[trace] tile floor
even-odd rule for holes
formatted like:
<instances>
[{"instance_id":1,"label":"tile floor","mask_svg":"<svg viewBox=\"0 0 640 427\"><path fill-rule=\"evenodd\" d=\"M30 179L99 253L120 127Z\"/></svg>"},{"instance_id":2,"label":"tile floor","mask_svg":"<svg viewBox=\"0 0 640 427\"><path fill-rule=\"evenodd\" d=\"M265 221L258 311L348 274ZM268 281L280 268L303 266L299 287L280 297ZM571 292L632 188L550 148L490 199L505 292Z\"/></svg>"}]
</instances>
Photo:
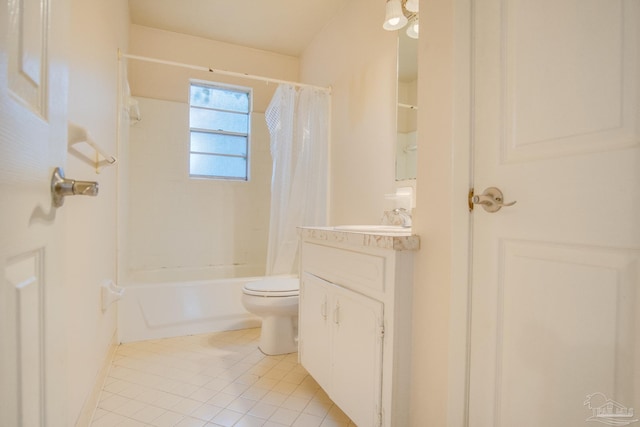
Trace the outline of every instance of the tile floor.
<instances>
[{"instance_id":1,"label":"tile floor","mask_svg":"<svg viewBox=\"0 0 640 427\"><path fill-rule=\"evenodd\" d=\"M297 361L297 354L278 356L264 356L257 347L260 329L241 330L123 344L118 347L91 423L91 427L176 426L184 427L219 426L252 427L256 426L273 427L289 426L302 427L346 427L355 426L331 400Z\"/></svg>"}]
</instances>

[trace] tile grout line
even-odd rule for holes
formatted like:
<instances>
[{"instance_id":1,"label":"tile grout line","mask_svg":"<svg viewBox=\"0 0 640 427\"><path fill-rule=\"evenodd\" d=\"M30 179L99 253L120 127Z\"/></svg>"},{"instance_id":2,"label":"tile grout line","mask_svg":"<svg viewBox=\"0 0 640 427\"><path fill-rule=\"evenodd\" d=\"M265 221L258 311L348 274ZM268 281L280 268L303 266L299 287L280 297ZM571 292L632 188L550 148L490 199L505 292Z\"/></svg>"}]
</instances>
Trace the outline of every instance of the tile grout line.
<instances>
[{"instance_id":1,"label":"tile grout line","mask_svg":"<svg viewBox=\"0 0 640 427\"><path fill-rule=\"evenodd\" d=\"M300 426L354 426L298 363L297 355L267 356L257 350L258 329L241 330L124 344L119 347L113 359L107 379L114 380L103 386L96 410L100 409L106 412L93 421L92 426L141 425L158 425L159 419L169 413L176 414L176 423L160 425L182 425L184 421L197 420L199 426L215 426L216 419L222 421L221 414L237 417L234 421L224 421L224 425L244 425L243 420L258 420L259 424L275 425L274 416L282 410L291 411L295 418L288 419L287 423L294 426L301 422L312 419L320 422ZM164 412L151 419L141 421L133 416L144 411L152 411L150 407ZM212 407L219 409L215 415L208 415L206 420L192 414ZM165 367L165 375L149 373L149 365L158 364L158 369ZM98 422L109 414L116 416L116 423L108 424ZM258 406L269 411L268 418L254 415ZM129 415L120 413L126 405L133 405L133 411ZM155 393L156 398L148 401L137 399L146 393L148 398ZM254 394L252 399L245 394L250 388ZM296 405L292 405L290 398L299 399ZM191 398L200 391L201 399ZM212 396L203 402L205 392ZM216 381L215 389L206 388ZM115 406L109 409L109 398ZM259 382L267 388L255 386ZM159 396L164 396L164 401L159 400ZM121 382L124 387L118 391ZM158 389L165 386L168 390Z\"/></svg>"}]
</instances>

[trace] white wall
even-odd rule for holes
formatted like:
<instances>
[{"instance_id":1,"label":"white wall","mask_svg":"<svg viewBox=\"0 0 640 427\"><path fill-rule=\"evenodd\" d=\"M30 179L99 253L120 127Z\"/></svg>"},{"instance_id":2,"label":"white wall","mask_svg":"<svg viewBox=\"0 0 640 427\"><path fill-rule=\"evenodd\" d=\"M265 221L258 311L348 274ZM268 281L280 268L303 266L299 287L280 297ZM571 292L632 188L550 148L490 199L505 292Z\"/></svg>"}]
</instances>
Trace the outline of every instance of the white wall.
<instances>
[{"instance_id":1,"label":"white wall","mask_svg":"<svg viewBox=\"0 0 640 427\"><path fill-rule=\"evenodd\" d=\"M468 276L468 210L466 197L470 182L469 165L470 93L469 80L470 2L466 0L420 0L421 31L419 45L418 130L418 146L417 204L414 213L413 230L421 236L422 248L417 254L414 286L413 327L411 426L464 426L465 416L466 359Z\"/></svg>"},{"instance_id":2,"label":"white wall","mask_svg":"<svg viewBox=\"0 0 640 427\"><path fill-rule=\"evenodd\" d=\"M111 348L116 330L116 309L114 305L102 313L100 285L104 279L116 279L116 218L117 200L115 167L106 168L99 174L90 166L69 154L65 171L67 177L79 180L96 180L100 186L98 198L76 197L66 200L64 208L67 220L66 250L67 256L66 274L68 294L67 298L69 399L69 419L73 421L80 417L84 405L91 406L90 398L100 371ZM69 120L86 128L95 141L108 152L116 154L117 127L118 67L116 50L127 46L128 24L128 3L124 0L106 2L98 1L72 0L69 59Z\"/></svg>"},{"instance_id":3,"label":"white wall","mask_svg":"<svg viewBox=\"0 0 640 427\"><path fill-rule=\"evenodd\" d=\"M130 128L131 136L128 149L129 160L127 241L125 245L128 279L134 280L162 270L183 271L185 280L262 275L265 269L269 219L271 174L270 141L263 114L277 86L253 80L234 78L186 69L129 60L129 80L134 97L139 98L142 120ZM190 78L240 85L253 88L253 103L251 149L250 153L251 169L249 182L195 179L188 178L188 99ZM297 80L299 63L297 58L166 31L131 25L130 53L139 55L286 80Z\"/></svg>"},{"instance_id":4,"label":"white wall","mask_svg":"<svg viewBox=\"0 0 640 427\"><path fill-rule=\"evenodd\" d=\"M384 31L382 26L385 10L383 1L379 6L367 0L348 1L337 15L315 38L301 56L301 82L332 87L332 112L330 174L330 223L335 224L379 223L384 209L390 209L384 195L395 191L396 92L397 80L397 33Z\"/></svg>"}]
</instances>

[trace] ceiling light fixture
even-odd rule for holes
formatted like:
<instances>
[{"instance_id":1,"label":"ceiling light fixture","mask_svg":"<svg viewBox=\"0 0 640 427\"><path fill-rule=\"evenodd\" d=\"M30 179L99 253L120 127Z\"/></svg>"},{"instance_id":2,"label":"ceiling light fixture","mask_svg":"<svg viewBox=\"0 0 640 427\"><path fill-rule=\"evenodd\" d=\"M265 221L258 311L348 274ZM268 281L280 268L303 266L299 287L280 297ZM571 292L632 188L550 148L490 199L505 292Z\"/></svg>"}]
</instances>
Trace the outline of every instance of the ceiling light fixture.
<instances>
[{"instance_id":1,"label":"ceiling light fixture","mask_svg":"<svg viewBox=\"0 0 640 427\"><path fill-rule=\"evenodd\" d=\"M387 0L386 7L386 13L385 20L383 26L384 29L390 31L397 30L403 28L407 24L408 20L404 14L402 5L401 0Z\"/></svg>"},{"instance_id":2,"label":"ceiling light fixture","mask_svg":"<svg viewBox=\"0 0 640 427\"><path fill-rule=\"evenodd\" d=\"M418 18L419 0L387 0L386 5L386 9L385 20L383 24L383 28L388 31L399 30L409 23L409 26L406 31L407 35L412 38L417 39L419 32L419 23Z\"/></svg>"}]
</instances>

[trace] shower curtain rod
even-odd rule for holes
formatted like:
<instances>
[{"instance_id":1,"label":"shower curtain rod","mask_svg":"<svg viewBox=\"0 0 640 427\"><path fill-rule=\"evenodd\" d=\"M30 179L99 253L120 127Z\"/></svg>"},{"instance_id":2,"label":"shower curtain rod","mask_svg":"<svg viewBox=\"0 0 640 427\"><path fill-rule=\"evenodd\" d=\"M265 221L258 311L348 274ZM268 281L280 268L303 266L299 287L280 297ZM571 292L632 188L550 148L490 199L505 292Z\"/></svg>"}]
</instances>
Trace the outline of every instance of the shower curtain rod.
<instances>
[{"instance_id":1,"label":"shower curtain rod","mask_svg":"<svg viewBox=\"0 0 640 427\"><path fill-rule=\"evenodd\" d=\"M326 92L331 93L331 88L316 86L302 83L283 80L248 74L217 69L209 67L200 66L159 59L137 55L122 53L119 49L118 52L119 58L125 58L174 66L224 75L244 78L262 81L269 83L286 84L299 87L309 87Z\"/></svg>"}]
</instances>

